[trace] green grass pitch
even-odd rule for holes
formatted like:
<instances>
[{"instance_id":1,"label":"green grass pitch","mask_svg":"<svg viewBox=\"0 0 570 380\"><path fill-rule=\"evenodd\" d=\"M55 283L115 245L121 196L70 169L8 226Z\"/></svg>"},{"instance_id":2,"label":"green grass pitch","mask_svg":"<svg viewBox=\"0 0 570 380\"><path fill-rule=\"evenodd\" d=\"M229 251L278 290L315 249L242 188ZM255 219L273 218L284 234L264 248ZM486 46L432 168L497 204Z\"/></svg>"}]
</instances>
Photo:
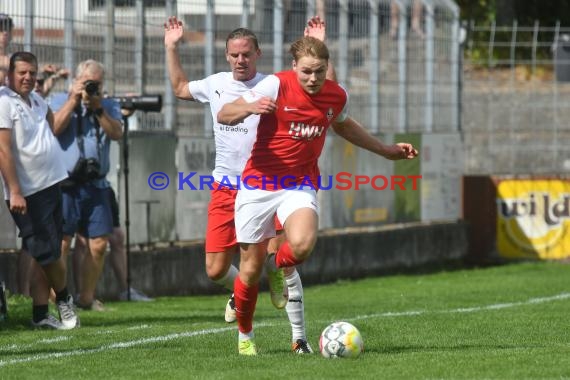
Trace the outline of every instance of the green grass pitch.
<instances>
[{"instance_id":1,"label":"green grass pitch","mask_svg":"<svg viewBox=\"0 0 570 380\"><path fill-rule=\"evenodd\" d=\"M514 264L482 269L457 270L418 275L395 275L305 288L305 308L309 341L316 351L320 332L330 323L337 320L347 320L360 328L365 344L365 351L358 359L325 359L318 354L302 356L290 352L290 328L285 311L272 308L268 293L260 293L255 321L256 340L260 354L256 357L240 357L237 353L237 332L235 324L227 325L223 319L226 296L160 298L150 303L107 302L107 312L80 312L82 328L63 331L30 330L31 300L14 296L9 298L9 320L0 324L0 379L348 379L570 379L570 265L550 262Z\"/></svg>"}]
</instances>

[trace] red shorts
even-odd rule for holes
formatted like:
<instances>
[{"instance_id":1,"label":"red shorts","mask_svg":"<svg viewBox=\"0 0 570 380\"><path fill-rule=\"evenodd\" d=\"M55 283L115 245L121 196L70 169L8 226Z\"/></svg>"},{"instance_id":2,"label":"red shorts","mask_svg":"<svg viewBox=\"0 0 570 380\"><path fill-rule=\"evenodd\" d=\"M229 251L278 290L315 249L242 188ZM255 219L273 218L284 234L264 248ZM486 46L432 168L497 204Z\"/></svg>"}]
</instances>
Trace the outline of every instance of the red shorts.
<instances>
[{"instance_id":1,"label":"red shorts","mask_svg":"<svg viewBox=\"0 0 570 380\"><path fill-rule=\"evenodd\" d=\"M215 183L214 188L211 192L211 198L208 207L208 217L206 233L205 249L207 253L223 252L229 248L237 245L235 225L234 221L235 213L235 199L237 195L237 190L230 189L226 186L219 187L219 183ZM284 229L275 215L275 230L280 231Z\"/></svg>"}]
</instances>

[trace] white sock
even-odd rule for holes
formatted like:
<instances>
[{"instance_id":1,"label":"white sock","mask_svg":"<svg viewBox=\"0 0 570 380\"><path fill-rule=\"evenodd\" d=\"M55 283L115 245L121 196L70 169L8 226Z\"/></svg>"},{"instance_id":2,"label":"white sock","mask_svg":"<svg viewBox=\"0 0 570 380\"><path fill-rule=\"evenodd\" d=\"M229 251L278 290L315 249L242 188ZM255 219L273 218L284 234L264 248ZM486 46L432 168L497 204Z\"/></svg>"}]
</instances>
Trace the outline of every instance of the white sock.
<instances>
[{"instance_id":1,"label":"white sock","mask_svg":"<svg viewBox=\"0 0 570 380\"><path fill-rule=\"evenodd\" d=\"M214 282L233 292L234 284L234 282L239 272L237 268L233 265L232 264L229 268L227 273L221 278L215 281Z\"/></svg>"},{"instance_id":2,"label":"white sock","mask_svg":"<svg viewBox=\"0 0 570 380\"><path fill-rule=\"evenodd\" d=\"M245 333L239 332L238 339L240 341L253 339L254 338L254 334L253 330L248 333Z\"/></svg>"},{"instance_id":3,"label":"white sock","mask_svg":"<svg viewBox=\"0 0 570 380\"><path fill-rule=\"evenodd\" d=\"M286 306L286 310L292 329L292 341L294 342L298 339L306 340L305 324L304 317L303 292L303 287L299 274L295 269L293 273L286 277L289 295L289 300Z\"/></svg>"}]
</instances>

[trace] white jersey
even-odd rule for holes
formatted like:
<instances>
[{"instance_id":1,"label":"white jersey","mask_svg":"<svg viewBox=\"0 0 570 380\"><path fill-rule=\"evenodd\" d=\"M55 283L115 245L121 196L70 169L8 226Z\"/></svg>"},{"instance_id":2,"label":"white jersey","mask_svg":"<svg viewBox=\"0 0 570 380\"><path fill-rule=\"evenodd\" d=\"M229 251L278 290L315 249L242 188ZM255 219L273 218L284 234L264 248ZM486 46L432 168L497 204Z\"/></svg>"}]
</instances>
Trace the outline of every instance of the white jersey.
<instances>
[{"instance_id":1,"label":"white jersey","mask_svg":"<svg viewBox=\"0 0 570 380\"><path fill-rule=\"evenodd\" d=\"M249 81L244 82L235 80L231 72L221 72L200 80L189 82L189 89L192 96L196 101L203 103L209 103L213 120L216 154L215 166L213 173L214 181L238 185L238 179L241 174L250 155L256 137L259 120L259 115L251 115L238 125L232 126L217 123L217 115L224 104L232 102L239 98L267 76L258 72L255 77Z\"/></svg>"},{"instance_id":2,"label":"white jersey","mask_svg":"<svg viewBox=\"0 0 570 380\"><path fill-rule=\"evenodd\" d=\"M63 162L61 149L46 119L48 106L40 96L33 92L29 94L31 107L15 92L7 87L1 87L0 92L0 129L12 129L11 139L12 143L11 152L22 195L26 197L49 187L65 179L68 175ZM3 178L3 184L5 199L9 199L10 194L5 180Z\"/></svg>"}]
</instances>

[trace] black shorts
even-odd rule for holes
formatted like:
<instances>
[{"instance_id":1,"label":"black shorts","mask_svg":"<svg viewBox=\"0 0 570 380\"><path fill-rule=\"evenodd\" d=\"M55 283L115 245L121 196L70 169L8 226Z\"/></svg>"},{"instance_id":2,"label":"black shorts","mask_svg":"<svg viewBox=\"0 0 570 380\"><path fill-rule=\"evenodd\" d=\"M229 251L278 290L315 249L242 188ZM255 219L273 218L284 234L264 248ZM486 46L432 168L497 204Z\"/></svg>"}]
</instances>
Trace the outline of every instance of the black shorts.
<instances>
[{"instance_id":1,"label":"black shorts","mask_svg":"<svg viewBox=\"0 0 570 380\"><path fill-rule=\"evenodd\" d=\"M118 201L117 203L116 195L113 189L114 188L109 187L108 191L109 193L109 202L111 206L111 211L113 223L113 227L120 227L119 208Z\"/></svg>"},{"instance_id":2,"label":"black shorts","mask_svg":"<svg viewBox=\"0 0 570 380\"><path fill-rule=\"evenodd\" d=\"M58 260L61 256L62 232L62 198L59 186L57 184L26 197L25 198L27 205L27 213L23 215L18 213L11 212L13 218L20 231L19 235L22 239L22 246L42 267Z\"/></svg>"}]
</instances>

